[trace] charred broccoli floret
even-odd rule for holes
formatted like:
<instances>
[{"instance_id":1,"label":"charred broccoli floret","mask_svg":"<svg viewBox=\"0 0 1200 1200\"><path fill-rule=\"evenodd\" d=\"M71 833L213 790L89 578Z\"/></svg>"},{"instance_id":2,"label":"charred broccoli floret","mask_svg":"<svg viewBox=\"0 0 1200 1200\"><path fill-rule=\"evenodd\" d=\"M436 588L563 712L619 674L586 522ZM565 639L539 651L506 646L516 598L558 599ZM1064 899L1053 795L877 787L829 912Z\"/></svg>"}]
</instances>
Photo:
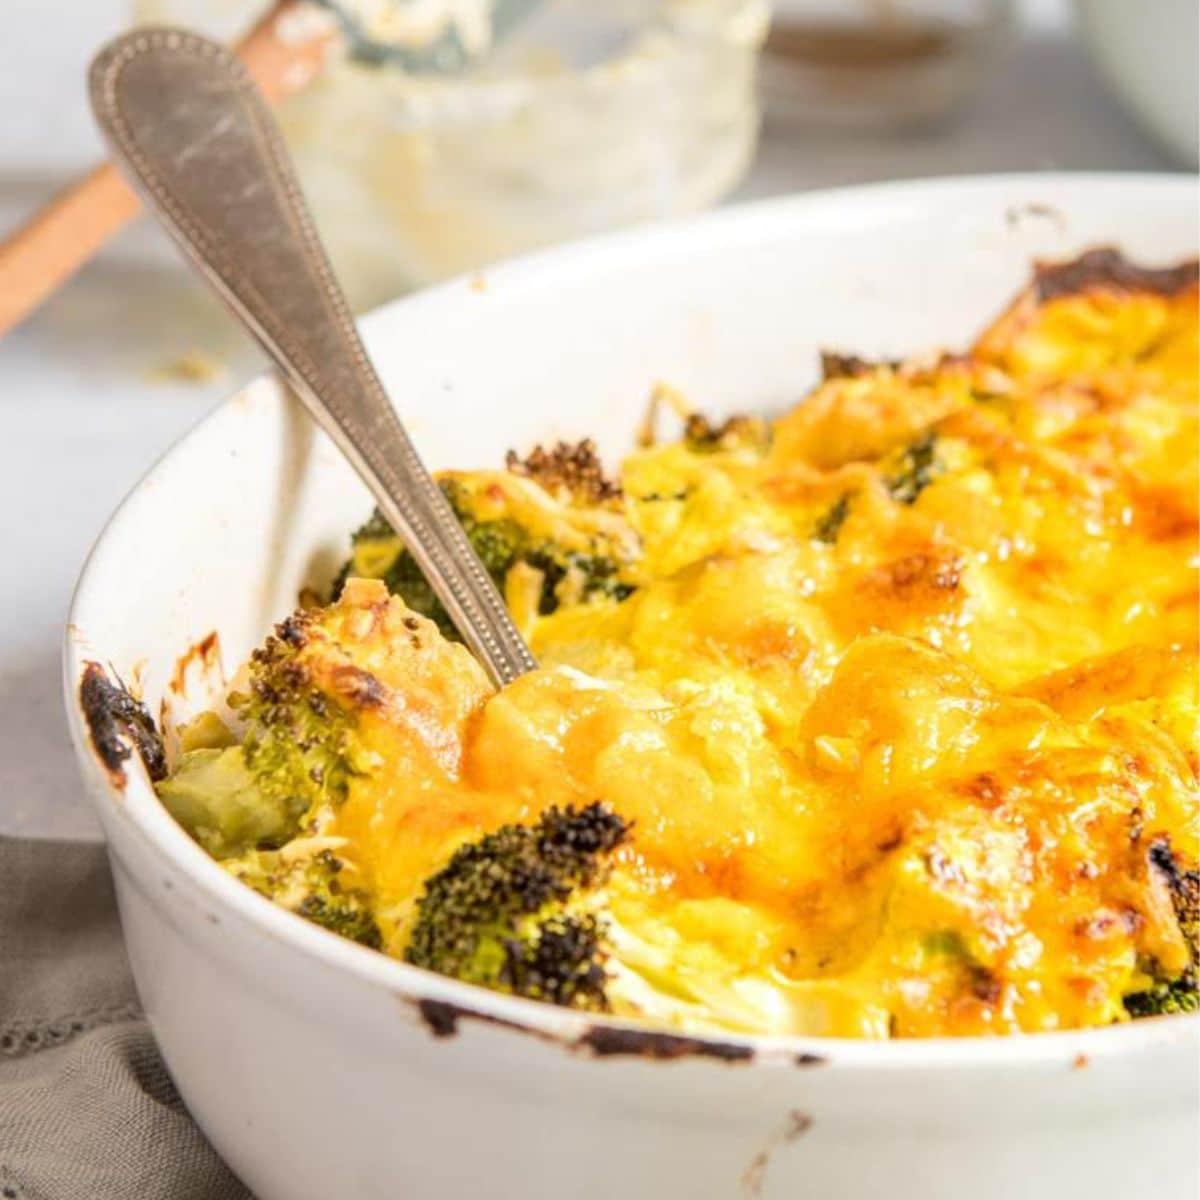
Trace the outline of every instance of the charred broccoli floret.
<instances>
[{"instance_id":1,"label":"charred broccoli floret","mask_svg":"<svg viewBox=\"0 0 1200 1200\"><path fill-rule=\"evenodd\" d=\"M894 471L884 477L884 484L890 496L900 504L912 505L938 474L934 435L929 433L907 446L898 457Z\"/></svg>"},{"instance_id":2,"label":"charred broccoli floret","mask_svg":"<svg viewBox=\"0 0 1200 1200\"><path fill-rule=\"evenodd\" d=\"M506 455L505 466L508 471L534 480L547 491L558 498L584 504L601 504L618 499L622 494L620 485L606 476L594 442L589 438L574 444L559 442L548 450L538 445L523 459L512 449Z\"/></svg>"},{"instance_id":3,"label":"charred broccoli floret","mask_svg":"<svg viewBox=\"0 0 1200 1200\"><path fill-rule=\"evenodd\" d=\"M820 355L820 362L822 381L828 381L836 379L855 378L870 374L880 368L897 369L901 364L901 360L869 359L858 355L826 350L821 350Z\"/></svg>"},{"instance_id":4,"label":"charred broccoli floret","mask_svg":"<svg viewBox=\"0 0 1200 1200\"><path fill-rule=\"evenodd\" d=\"M314 648L331 640L323 624L332 610L308 610L287 618L250 660L247 691L230 696L228 701L246 727L240 744L219 748L202 748L185 752L172 775L157 786L165 806L208 852L221 860L251 849L279 847L298 833L306 813L344 800L350 777L362 772L368 758L355 740L356 714L354 687L370 677L346 664L332 677L317 669L320 654Z\"/></svg>"},{"instance_id":5,"label":"charred broccoli floret","mask_svg":"<svg viewBox=\"0 0 1200 1200\"><path fill-rule=\"evenodd\" d=\"M510 569L522 562L542 573L538 610L543 616L553 612L564 602L575 603L599 597L623 600L635 589L623 579L621 562L601 549L591 552L568 548L555 540L532 533L510 517L477 518L467 490L454 480L444 479L439 484L480 559L501 592ZM414 560L379 511L352 536L352 557L343 567L334 585L335 599L349 577L382 579L389 591L402 597L411 609L435 621L444 637L460 641L456 628Z\"/></svg>"},{"instance_id":6,"label":"charred broccoli floret","mask_svg":"<svg viewBox=\"0 0 1200 1200\"><path fill-rule=\"evenodd\" d=\"M770 442L770 427L763 418L746 415L735 415L716 425L700 413L690 413L686 419L684 429L684 442L688 450L700 454L727 452L746 449L761 453L766 451Z\"/></svg>"},{"instance_id":7,"label":"charred broccoli floret","mask_svg":"<svg viewBox=\"0 0 1200 1200\"><path fill-rule=\"evenodd\" d=\"M278 625L275 634L251 656L249 693L230 700L247 724L242 746L249 766L266 798L301 813L319 800L339 801L344 799L350 777L361 772L354 737L353 688L343 686L337 696L305 659L305 650L324 639L323 610L296 613ZM346 675L342 683L352 682Z\"/></svg>"},{"instance_id":8,"label":"charred broccoli floret","mask_svg":"<svg viewBox=\"0 0 1200 1200\"><path fill-rule=\"evenodd\" d=\"M1158 978L1150 988L1124 998L1124 1007L1134 1017L1200 1012L1200 869L1185 869L1166 835L1155 837L1150 844L1148 854L1150 869L1158 871L1167 884L1180 929L1189 947L1192 962L1177 978ZM1149 963L1150 973L1157 976L1159 972L1156 963Z\"/></svg>"},{"instance_id":9,"label":"charred broccoli floret","mask_svg":"<svg viewBox=\"0 0 1200 1200\"><path fill-rule=\"evenodd\" d=\"M284 907L329 930L374 949L381 948L382 940L366 892L350 882L355 872L328 846L306 854L301 844L279 851L253 850L223 863L227 870L256 891Z\"/></svg>"},{"instance_id":10,"label":"charred broccoli floret","mask_svg":"<svg viewBox=\"0 0 1200 1200\"><path fill-rule=\"evenodd\" d=\"M405 955L407 962L492 989L570 1007L594 1010L606 1010L605 919L595 911L596 892L607 877L610 854L628 836L629 824L598 801L583 808L551 808L534 825L507 825L459 849L443 869L428 880L417 903L417 913Z\"/></svg>"}]
</instances>

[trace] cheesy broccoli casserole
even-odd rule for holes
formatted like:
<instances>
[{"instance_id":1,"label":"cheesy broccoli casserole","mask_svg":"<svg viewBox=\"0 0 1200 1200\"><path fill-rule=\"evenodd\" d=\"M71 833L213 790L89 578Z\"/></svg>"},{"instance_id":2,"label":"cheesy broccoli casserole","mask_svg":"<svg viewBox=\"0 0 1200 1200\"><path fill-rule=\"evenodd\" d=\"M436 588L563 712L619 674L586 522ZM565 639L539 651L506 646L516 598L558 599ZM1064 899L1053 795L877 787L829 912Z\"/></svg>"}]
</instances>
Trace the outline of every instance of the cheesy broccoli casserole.
<instances>
[{"instance_id":1,"label":"cheesy broccoli casserole","mask_svg":"<svg viewBox=\"0 0 1200 1200\"><path fill-rule=\"evenodd\" d=\"M440 482L540 664L498 693L464 647L401 543L378 515L354 534L350 558L329 595L288 617L236 676L223 706L173 732L171 775L158 785L167 808L233 876L297 914L391 956L495 990L685 1029L881 1038L1012 1033L1092 1026L1198 1007L1197 501L1198 353L1196 265L1140 270L1108 250L1038 269L1030 286L968 352L877 363L828 354L818 387L782 417L707 420L662 386L657 424L678 421L679 438L656 444L651 423L613 478L587 442L510 455L504 469L447 472Z\"/></svg>"}]
</instances>

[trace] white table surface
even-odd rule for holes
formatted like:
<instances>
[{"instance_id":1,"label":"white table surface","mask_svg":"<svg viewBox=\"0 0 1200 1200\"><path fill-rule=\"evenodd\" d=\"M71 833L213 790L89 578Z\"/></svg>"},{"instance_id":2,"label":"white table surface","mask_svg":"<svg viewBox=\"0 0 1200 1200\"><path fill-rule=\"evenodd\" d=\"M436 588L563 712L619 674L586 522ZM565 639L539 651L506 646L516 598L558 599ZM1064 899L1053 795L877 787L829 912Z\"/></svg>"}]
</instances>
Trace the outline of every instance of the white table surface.
<instances>
[{"instance_id":1,"label":"white table surface","mask_svg":"<svg viewBox=\"0 0 1200 1200\"><path fill-rule=\"evenodd\" d=\"M166 447L261 365L261 359L177 261L157 230L143 222L112 245L25 325L0 343L0 397L5 465L0 472L0 525L4 566L0 634L0 833L96 837L97 828L83 801L65 728L60 687L59 642L73 582L93 538L123 494ZM1065 0L1025 0L1019 34L977 102L952 127L903 139L833 137L768 125L757 164L735 199L758 198L817 186L899 177L1013 169L1171 170L1171 165L1116 108L1074 43ZM3 0L6 32L0 50L0 232L100 153L84 101L83 75L90 53L123 25L124 0ZM223 378L201 385L153 379L155 369L197 349L226 364Z\"/></svg>"}]
</instances>

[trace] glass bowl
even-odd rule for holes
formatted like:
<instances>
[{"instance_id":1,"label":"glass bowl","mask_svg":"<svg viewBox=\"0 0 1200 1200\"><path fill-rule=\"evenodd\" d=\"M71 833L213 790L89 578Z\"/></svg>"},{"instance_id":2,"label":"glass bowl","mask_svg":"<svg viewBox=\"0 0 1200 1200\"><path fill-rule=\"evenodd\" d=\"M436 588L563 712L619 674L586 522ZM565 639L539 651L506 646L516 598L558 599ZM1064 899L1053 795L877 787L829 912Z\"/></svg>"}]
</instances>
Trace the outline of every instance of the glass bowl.
<instances>
[{"instance_id":1,"label":"glass bowl","mask_svg":"<svg viewBox=\"0 0 1200 1200\"><path fill-rule=\"evenodd\" d=\"M599 231L704 209L737 185L753 157L759 126L755 63L770 19L767 0L544 0L483 63L454 74L408 74L394 66L346 57L335 62L310 88L286 101L279 114L321 231L356 309L366 308L408 289L532 249ZM258 6L245 0L135 0L140 18L180 21L229 38Z\"/></svg>"}]
</instances>

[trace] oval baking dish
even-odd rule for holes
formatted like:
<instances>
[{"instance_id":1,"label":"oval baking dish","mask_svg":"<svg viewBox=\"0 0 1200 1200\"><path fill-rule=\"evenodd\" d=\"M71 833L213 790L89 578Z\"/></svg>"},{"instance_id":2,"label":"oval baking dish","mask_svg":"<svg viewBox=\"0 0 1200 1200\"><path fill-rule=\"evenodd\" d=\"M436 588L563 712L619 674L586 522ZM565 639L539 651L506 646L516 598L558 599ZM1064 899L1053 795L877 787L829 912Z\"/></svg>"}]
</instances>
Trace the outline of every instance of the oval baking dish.
<instances>
[{"instance_id":1,"label":"oval baking dish","mask_svg":"<svg viewBox=\"0 0 1200 1200\"><path fill-rule=\"evenodd\" d=\"M230 878L168 817L125 739L104 722L102 667L137 686L153 714L210 698L219 666L240 663L313 578L328 578L370 503L354 475L271 378L242 390L169 453L130 494L104 531L81 577L67 632L65 674L73 738L110 847L122 918L140 993L178 1087L207 1134L255 1193L265 1198L436 1196L816 1197L1146 1195L1166 1178L1183 1195L1197 1184L1200 1018L1167 1016L1107 1029L994 1039L863 1042L834 1039L682 1036L497 995L420 971L338 938L279 909ZM666 378L714 413L778 408L813 383L822 346L887 358L935 345L962 346L1024 282L1031 258L1063 258L1095 244L1116 244L1136 261L1167 263L1196 253L1195 186L1191 179L1045 175L887 185L785 200L557 250L393 304L363 322L378 368L432 467L493 465L509 447L592 434L609 458L627 448L651 386Z\"/></svg>"}]
</instances>

